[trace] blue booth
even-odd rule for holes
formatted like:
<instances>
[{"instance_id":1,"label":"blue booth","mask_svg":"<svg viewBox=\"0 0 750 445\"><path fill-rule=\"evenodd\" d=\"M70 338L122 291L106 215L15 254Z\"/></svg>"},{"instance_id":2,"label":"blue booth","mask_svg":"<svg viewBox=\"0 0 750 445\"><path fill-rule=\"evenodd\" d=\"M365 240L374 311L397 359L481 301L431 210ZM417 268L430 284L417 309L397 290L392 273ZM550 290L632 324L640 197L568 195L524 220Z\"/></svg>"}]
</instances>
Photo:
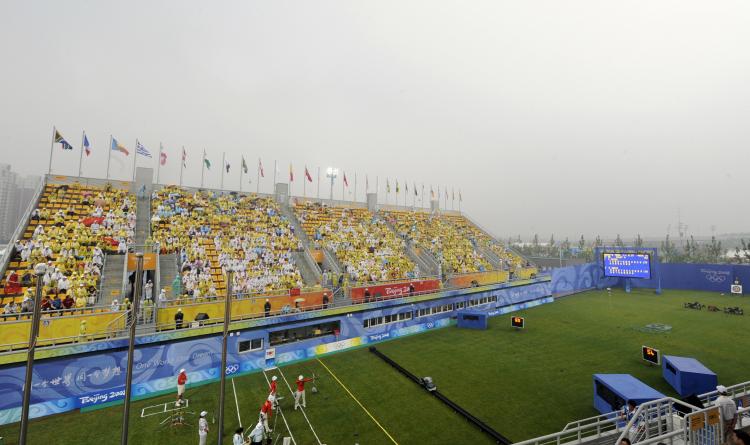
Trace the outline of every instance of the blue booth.
<instances>
[{"instance_id":1,"label":"blue booth","mask_svg":"<svg viewBox=\"0 0 750 445\"><path fill-rule=\"evenodd\" d=\"M594 388L594 407L602 414L609 413L621 409L628 401L632 400L638 405L653 400L659 399L665 396L629 374L593 374Z\"/></svg>"},{"instance_id":2,"label":"blue booth","mask_svg":"<svg viewBox=\"0 0 750 445\"><path fill-rule=\"evenodd\" d=\"M663 360L663 377L683 398L693 394L697 395L709 392L715 390L718 383L717 375L694 358L664 355Z\"/></svg>"},{"instance_id":3,"label":"blue booth","mask_svg":"<svg viewBox=\"0 0 750 445\"><path fill-rule=\"evenodd\" d=\"M467 309L458 311L457 316L457 325L459 328L480 329L487 329L488 325L488 313L484 311L478 310Z\"/></svg>"}]
</instances>

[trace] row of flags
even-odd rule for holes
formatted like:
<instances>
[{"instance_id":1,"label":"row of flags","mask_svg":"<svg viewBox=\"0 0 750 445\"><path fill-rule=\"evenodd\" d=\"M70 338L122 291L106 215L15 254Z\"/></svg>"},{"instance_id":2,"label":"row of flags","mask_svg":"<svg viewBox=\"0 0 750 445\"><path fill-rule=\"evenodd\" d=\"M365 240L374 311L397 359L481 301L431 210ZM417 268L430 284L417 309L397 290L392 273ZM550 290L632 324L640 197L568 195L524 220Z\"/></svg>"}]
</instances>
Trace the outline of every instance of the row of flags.
<instances>
[{"instance_id":1,"label":"row of flags","mask_svg":"<svg viewBox=\"0 0 750 445\"><path fill-rule=\"evenodd\" d=\"M54 130L53 144L60 144L63 150L73 150L73 146L65 139L57 129ZM130 151L114 137L111 137L110 150L121 153L126 156L130 156ZM145 157L153 159L151 152L136 138L135 154ZM89 156L91 155L91 145L84 130L82 138L82 152ZM159 165L164 166L167 162L167 154L160 144L159 151ZM207 158L205 150L203 152L203 167L210 170L212 166L211 161ZM266 177L261 158L258 158L258 173L260 177ZM241 156L241 169L246 175L248 172L248 166L244 156ZM304 166L304 179L311 183L313 179L306 165ZM294 183L295 177L292 162L289 165L289 181ZM181 159L183 168L186 167L187 153L183 146ZM231 163L224 159L224 168L228 174L231 168ZM386 178L386 193L391 193L391 186L390 179ZM440 198L430 185L430 195L431 199ZM399 194L401 189L399 181L395 179L395 193ZM343 185L348 188L349 182L345 172L343 174ZM420 196L416 183L413 183L413 192L414 196ZM405 193L409 194L409 187L408 182L404 182ZM462 194L460 189L458 193L458 201L462 203ZM451 189L452 200L456 199L455 189ZM369 190L369 179L366 175L366 189ZM446 186L445 191L445 199L449 198L448 190Z\"/></svg>"}]
</instances>

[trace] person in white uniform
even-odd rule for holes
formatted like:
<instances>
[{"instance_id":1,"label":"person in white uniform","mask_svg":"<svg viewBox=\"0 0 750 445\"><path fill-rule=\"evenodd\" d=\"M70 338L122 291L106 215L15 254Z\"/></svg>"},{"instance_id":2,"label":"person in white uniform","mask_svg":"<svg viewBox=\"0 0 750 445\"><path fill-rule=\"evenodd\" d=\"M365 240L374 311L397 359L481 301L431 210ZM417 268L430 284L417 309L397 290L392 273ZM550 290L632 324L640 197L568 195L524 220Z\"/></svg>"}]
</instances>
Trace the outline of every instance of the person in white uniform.
<instances>
[{"instance_id":1,"label":"person in white uniform","mask_svg":"<svg viewBox=\"0 0 750 445\"><path fill-rule=\"evenodd\" d=\"M258 422L254 428L249 435L250 443L253 445L258 445L262 444L264 437L264 426L262 422Z\"/></svg>"},{"instance_id":2,"label":"person in white uniform","mask_svg":"<svg viewBox=\"0 0 750 445\"><path fill-rule=\"evenodd\" d=\"M235 445L243 445L247 443L244 438L243 436L244 428L240 427L238 428L237 428L234 435L233 436L233 440L232 444Z\"/></svg>"},{"instance_id":3,"label":"person in white uniform","mask_svg":"<svg viewBox=\"0 0 750 445\"><path fill-rule=\"evenodd\" d=\"M209 429L208 427L208 423L206 419L207 411L201 411L200 416L198 423L199 445L206 445L207 441L207 437Z\"/></svg>"}]
</instances>

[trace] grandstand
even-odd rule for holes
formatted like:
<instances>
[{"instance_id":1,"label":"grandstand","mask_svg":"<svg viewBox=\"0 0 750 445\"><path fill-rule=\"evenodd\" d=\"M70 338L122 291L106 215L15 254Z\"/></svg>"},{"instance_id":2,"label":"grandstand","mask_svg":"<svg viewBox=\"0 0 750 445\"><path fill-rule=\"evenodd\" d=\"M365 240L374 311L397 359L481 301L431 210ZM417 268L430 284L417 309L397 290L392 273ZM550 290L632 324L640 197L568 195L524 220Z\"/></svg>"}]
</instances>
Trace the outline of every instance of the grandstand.
<instances>
[{"instance_id":1,"label":"grandstand","mask_svg":"<svg viewBox=\"0 0 750 445\"><path fill-rule=\"evenodd\" d=\"M14 243L8 266L5 270L0 297L4 308L14 304L22 305L22 301L34 297L33 265L42 262L46 263L50 268L44 278L44 287L42 294L48 302L43 303L44 309L54 315L62 315L59 309L80 309L97 304L102 272L107 255L125 253L129 244L133 244L136 213L133 195L121 189L74 184L47 184L38 200L38 204L29 217L21 238ZM4 315L12 315L10 310L5 310Z\"/></svg>"},{"instance_id":2,"label":"grandstand","mask_svg":"<svg viewBox=\"0 0 750 445\"><path fill-rule=\"evenodd\" d=\"M708 325L690 330L705 313L686 312L678 302L689 295L672 290L655 302L651 291L613 292L592 289L622 284L600 275L601 264L588 264L540 276L532 263L508 248L464 214L440 210L435 202L432 210L289 197L282 194L241 193L142 183L122 183L49 176L31 206L16 241L4 259L3 308L21 306L0 322L0 401L0 435L12 439L19 414L19 387L31 329L29 301L35 298L31 268L40 261L55 267L41 292L45 310L37 344L33 403L39 441L48 441L58 415L111 423L118 415L128 324L135 323L138 354L134 382L138 408L171 401L176 369L188 368L192 385L190 403L215 409L221 338L231 271L231 323L225 374L241 384L231 389L237 422L254 416L270 375L314 375L329 404L313 398L304 422L287 405L284 432L296 431L300 443L355 443L490 443L486 435L466 425L451 427L459 410L517 441L545 435L553 443L581 443L583 437L606 432L607 442L625 430L614 412L596 416L590 403L592 373L628 372L669 395L659 376L628 354L646 342L685 355L706 351L722 338ZM384 344L383 351L418 376L432 375L442 391L462 406L460 410L446 408L363 350L332 354L428 331L436 332ZM742 382L738 358L724 351L701 352L701 359L730 383ZM495 319L480 333L450 328L463 310L470 308ZM147 251L155 262L137 284L128 252ZM500 315L519 311L531 320L523 333L508 328ZM668 321L674 333L657 339L641 326ZM140 430L133 433L142 444L174 440L162 432L149 435ZM57 295L74 295L73 304L56 310L51 301ZM716 306L724 302L716 293L703 292L696 297ZM656 424L668 422L661 406L647 404L642 409L657 412ZM539 399L556 406L552 414L529 415L538 411ZM143 296L140 311L134 314L128 300L138 292ZM665 286L674 286L680 279L666 267ZM750 385L739 385L734 397L739 400L750 392ZM111 441L105 432L92 434L91 442ZM720 321L741 330L741 317ZM708 412L673 401L697 416ZM750 271L732 269L730 273L750 279ZM149 431L157 428L148 421L141 422ZM650 310L637 311L633 300Z\"/></svg>"}]
</instances>

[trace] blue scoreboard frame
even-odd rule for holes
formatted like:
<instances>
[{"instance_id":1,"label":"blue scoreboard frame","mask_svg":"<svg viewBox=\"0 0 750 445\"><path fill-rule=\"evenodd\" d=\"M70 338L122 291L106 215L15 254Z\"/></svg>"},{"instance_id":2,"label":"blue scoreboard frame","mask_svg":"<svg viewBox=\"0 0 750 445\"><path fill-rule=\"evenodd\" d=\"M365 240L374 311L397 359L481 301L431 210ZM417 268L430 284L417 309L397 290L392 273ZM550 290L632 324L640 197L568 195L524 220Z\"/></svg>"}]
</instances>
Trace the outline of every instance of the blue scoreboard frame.
<instances>
[{"instance_id":1,"label":"blue scoreboard frame","mask_svg":"<svg viewBox=\"0 0 750 445\"><path fill-rule=\"evenodd\" d=\"M594 258L596 262L598 271L594 279L596 289L602 289L620 284L626 292L630 292L633 283L640 281L649 281L655 285L655 294L662 294L658 252L657 248L649 247L619 246L598 246L594 248ZM649 275L611 274L606 270L604 254L617 254L626 256L633 255L637 255L641 258L648 255L649 267Z\"/></svg>"},{"instance_id":2,"label":"blue scoreboard frame","mask_svg":"<svg viewBox=\"0 0 750 445\"><path fill-rule=\"evenodd\" d=\"M651 255L647 253L615 252L602 252L602 262L605 277L622 278L650 279L652 274L651 267Z\"/></svg>"}]
</instances>

